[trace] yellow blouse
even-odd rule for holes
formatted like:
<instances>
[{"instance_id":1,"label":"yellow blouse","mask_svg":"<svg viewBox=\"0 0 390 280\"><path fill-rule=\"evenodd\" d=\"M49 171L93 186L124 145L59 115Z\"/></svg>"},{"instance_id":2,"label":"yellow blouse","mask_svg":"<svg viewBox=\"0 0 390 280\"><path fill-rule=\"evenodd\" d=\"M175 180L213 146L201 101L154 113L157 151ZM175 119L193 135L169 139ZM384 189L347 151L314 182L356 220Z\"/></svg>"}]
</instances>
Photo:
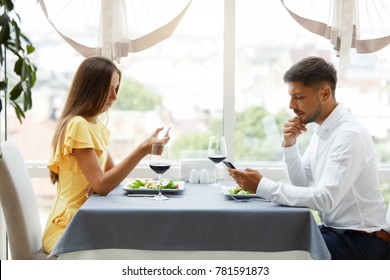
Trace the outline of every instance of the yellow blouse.
<instances>
[{"instance_id":1,"label":"yellow blouse","mask_svg":"<svg viewBox=\"0 0 390 280\"><path fill-rule=\"evenodd\" d=\"M46 227L44 231L42 244L46 253L50 253L73 217L81 206L87 200L85 189L88 185L88 182L84 176L75 158L72 153L73 149L93 148L97 154L99 162L103 170L105 170L108 158L108 143L110 132L100 120L95 124L90 123L80 116L76 116L68 121L62 148L58 143L52 153L48 168L59 175L57 190L53 205L47 221Z\"/></svg>"}]
</instances>

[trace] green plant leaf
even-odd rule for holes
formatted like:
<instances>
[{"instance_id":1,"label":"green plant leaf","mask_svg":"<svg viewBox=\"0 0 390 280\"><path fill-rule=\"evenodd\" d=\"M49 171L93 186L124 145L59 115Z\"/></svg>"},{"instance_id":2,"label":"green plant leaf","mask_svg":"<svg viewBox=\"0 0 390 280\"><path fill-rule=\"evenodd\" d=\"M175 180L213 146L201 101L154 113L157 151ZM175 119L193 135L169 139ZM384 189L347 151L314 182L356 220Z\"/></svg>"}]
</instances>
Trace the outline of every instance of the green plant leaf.
<instances>
[{"instance_id":1,"label":"green plant leaf","mask_svg":"<svg viewBox=\"0 0 390 280\"><path fill-rule=\"evenodd\" d=\"M17 99L19 97L23 90L22 83L20 82L18 82L10 92L9 94L10 96L10 100L13 101Z\"/></svg>"},{"instance_id":2,"label":"green plant leaf","mask_svg":"<svg viewBox=\"0 0 390 280\"><path fill-rule=\"evenodd\" d=\"M31 68L31 66L30 65L26 65L26 69L28 70L26 73L25 81L28 85L28 87L32 88L34 85L36 81L36 68Z\"/></svg>"},{"instance_id":3,"label":"green plant leaf","mask_svg":"<svg viewBox=\"0 0 390 280\"><path fill-rule=\"evenodd\" d=\"M13 10L14 8L14 6L12 0L2 0L1 2L1 6L5 6L5 8L9 11Z\"/></svg>"},{"instance_id":4,"label":"green plant leaf","mask_svg":"<svg viewBox=\"0 0 390 280\"><path fill-rule=\"evenodd\" d=\"M3 53L3 46L4 45L0 44L0 65L3 65L4 58Z\"/></svg>"},{"instance_id":5,"label":"green plant leaf","mask_svg":"<svg viewBox=\"0 0 390 280\"><path fill-rule=\"evenodd\" d=\"M25 60L23 60L22 67L22 71L20 76L21 78L21 80L26 81L28 79L28 75L29 69L28 65L27 65Z\"/></svg>"},{"instance_id":6,"label":"green plant leaf","mask_svg":"<svg viewBox=\"0 0 390 280\"><path fill-rule=\"evenodd\" d=\"M29 87L28 86L24 92L24 104L23 102L24 107L24 111L26 111L32 108L32 104L31 91Z\"/></svg>"},{"instance_id":7,"label":"green plant leaf","mask_svg":"<svg viewBox=\"0 0 390 280\"><path fill-rule=\"evenodd\" d=\"M36 70L36 68L31 66L26 59L25 61L24 59L23 63L21 79L27 84L26 86L30 88L35 84L36 78L35 74Z\"/></svg>"},{"instance_id":8,"label":"green plant leaf","mask_svg":"<svg viewBox=\"0 0 390 280\"><path fill-rule=\"evenodd\" d=\"M28 54L30 54L34 52L35 50L35 48L31 45L27 45L26 48Z\"/></svg>"},{"instance_id":9,"label":"green plant leaf","mask_svg":"<svg viewBox=\"0 0 390 280\"><path fill-rule=\"evenodd\" d=\"M12 30L14 34L13 38L17 49L23 50L21 44L20 40L21 34L20 28L19 27L16 21L12 19L11 21L12 27L13 25L13 30Z\"/></svg>"},{"instance_id":10,"label":"green plant leaf","mask_svg":"<svg viewBox=\"0 0 390 280\"><path fill-rule=\"evenodd\" d=\"M31 89L35 84L36 80L36 75L37 67L34 66L33 69L34 70L30 72L30 85Z\"/></svg>"},{"instance_id":11,"label":"green plant leaf","mask_svg":"<svg viewBox=\"0 0 390 280\"><path fill-rule=\"evenodd\" d=\"M5 48L12 52L14 55L19 56L18 51L19 53L19 51L16 46L15 43L11 40L9 41L5 44Z\"/></svg>"},{"instance_id":12,"label":"green plant leaf","mask_svg":"<svg viewBox=\"0 0 390 280\"><path fill-rule=\"evenodd\" d=\"M0 16L0 25L1 29L0 34L0 44L4 44L7 45L7 43L10 38L10 19L7 13L4 13L4 14Z\"/></svg>"},{"instance_id":13,"label":"green plant leaf","mask_svg":"<svg viewBox=\"0 0 390 280\"><path fill-rule=\"evenodd\" d=\"M35 48L27 37L23 34L19 24L21 21L20 17L14 10L13 0L0 0L0 8L2 12L0 15L0 62L2 67L5 62L12 64L15 74L16 84L9 92L9 98L10 104L14 107L16 115L21 123L23 118L25 118L24 112L32 108L32 93L31 89L34 85L36 81L36 73L37 69L32 60L28 55L34 52ZM5 70L5 77L4 81L0 82L0 90L7 92L8 86L7 78L11 75ZM1 102L0 111L4 108ZM7 50L7 56L4 55Z\"/></svg>"},{"instance_id":14,"label":"green plant leaf","mask_svg":"<svg viewBox=\"0 0 390 280\"><path fill-rule=\"evenodd\" d=\"M20 57L19 58L15 63L14 67L14 71L17 75L21 76L23 64L23 59L24 58Z\"/></svg>"},{"instance_id":15,"label":"green plant leaf","mask_svg":"<svg viewBox=\"0 0 390 280\"><path fill-rule=\"evenodd\" d=\"M20 122L21 123L22 123L22 119L25 118L25 115L23 111L17 102L16 102L12 100L11 99L10 103L14 108L16 115Z\"/></svg>"},{"instance_id":16,"label":"green plant leaf","mask_svg":"<svg viewBox=\"0 0 390 280\"><path fill-rule=\"evenodd\" d=\"M7 82L5 81L1 81L0 84L0 90L2 91L6 91L7 89Z\"/></svg>"},{"instance_id":17,"label":"green plant leaf","mask_svg":"<svg viewBox=\"0 0 390 280\"><path fill-rule=\"evenodd\" d=\"M23 40L24 40L27 45L33 47L34 49L35 51L35 49L32 45L31 41L28 39L28 37L21 32L20 35Z\"/></svg>"}]
</instances>

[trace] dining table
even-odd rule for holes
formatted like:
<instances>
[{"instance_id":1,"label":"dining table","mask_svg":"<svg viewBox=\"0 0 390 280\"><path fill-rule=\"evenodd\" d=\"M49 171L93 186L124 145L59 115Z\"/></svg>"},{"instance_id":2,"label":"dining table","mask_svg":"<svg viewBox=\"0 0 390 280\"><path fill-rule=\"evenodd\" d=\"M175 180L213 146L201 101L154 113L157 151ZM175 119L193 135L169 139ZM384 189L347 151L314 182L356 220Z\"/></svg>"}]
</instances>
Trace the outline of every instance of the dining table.
<instances>
[{"instance_id":1,"label":"dining table","mask_svg":"<svg viewBox=\"0 0 390 280\"><path fill-rule=\"evenodd\" d=\"M62 259L315 259L313 260L330 259L330 255L311 210L307 208L282 206L253 196L249 199L238 199L226 192L223 188L234 187L234 182L223 181L221 187L216 187L211 184L191 184L182 182L182 189L164 193L170 199L161 201L151 199L150 193L132 192L124 188L125 181L105 196L92 195L77 212L52 251L51 255L55 255Z\"/></svg>"}]
</instances>

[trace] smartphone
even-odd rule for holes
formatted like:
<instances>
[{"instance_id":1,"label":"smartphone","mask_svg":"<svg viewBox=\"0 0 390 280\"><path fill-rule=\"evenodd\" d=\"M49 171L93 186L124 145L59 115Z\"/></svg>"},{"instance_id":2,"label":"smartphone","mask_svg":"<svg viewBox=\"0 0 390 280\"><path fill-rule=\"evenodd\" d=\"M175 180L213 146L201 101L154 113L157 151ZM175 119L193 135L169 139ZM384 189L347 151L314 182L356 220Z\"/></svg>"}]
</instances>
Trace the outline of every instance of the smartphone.
<instances>
[{"instance_id":1,"label":"smartphone","mask_svg":"<svg viewBox=\"0 0 390 280\"><path fill-rule=\"evenodd\" d=\"M224 164L228 167L234 169L236 169L234 165L230 162L226 161L223 161Z\"/></svg>"},{"instance_id":2,"label":"smartphone","mask_svg":"<svg viewBox=\"0 0 390 280\"><path fill-rule=\"evenodd\" d=\"M165 137L169 135L169 132L171 128L171 126L166 127L168 128L163 127L165 128L161 131L160 132L158 136L159 139L160 137L160 139Z\"/></svg>"},{"instance_id":3,"label":"smartphone","mask_svg":"<svg viewBox=\"0 0 390 280\"><path fill-rule=\"evenodd\" d=\"M167 128L165 135L164 133L164 137L165 137L169 135L170 128L171 130L171 126L169 126L168 129Z\"/></svg>"}]
</instances>

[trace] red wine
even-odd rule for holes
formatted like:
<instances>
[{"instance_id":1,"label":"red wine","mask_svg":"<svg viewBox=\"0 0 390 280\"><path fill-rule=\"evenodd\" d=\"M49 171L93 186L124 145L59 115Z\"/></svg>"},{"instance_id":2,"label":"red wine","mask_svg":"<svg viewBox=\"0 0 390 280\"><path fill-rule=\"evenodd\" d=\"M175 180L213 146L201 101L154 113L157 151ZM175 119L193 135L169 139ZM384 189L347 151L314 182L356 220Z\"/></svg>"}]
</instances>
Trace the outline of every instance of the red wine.
<instances>
[{"instance_id":1,"label":"red wine","mask_svg":"<svg viewBox=\"0 0 390 280\"><path fill-rule=\"evenodd\" d=\"M209 156L208 158L215 163L217 163L217 164L221 162L225 159L226 159L226 156Z\"/></svg>"},{"instance_id":2,"label":"red wine","mask_svg":"<svg viewBox=\"0 0 390 280\"><path fill-rule=\"evenodd\" d=\"M162 174L166 172L170 167L170 165L168 164L151 164L149 165L152 170L158 174Z\"/></svg>"}]
</instances>

